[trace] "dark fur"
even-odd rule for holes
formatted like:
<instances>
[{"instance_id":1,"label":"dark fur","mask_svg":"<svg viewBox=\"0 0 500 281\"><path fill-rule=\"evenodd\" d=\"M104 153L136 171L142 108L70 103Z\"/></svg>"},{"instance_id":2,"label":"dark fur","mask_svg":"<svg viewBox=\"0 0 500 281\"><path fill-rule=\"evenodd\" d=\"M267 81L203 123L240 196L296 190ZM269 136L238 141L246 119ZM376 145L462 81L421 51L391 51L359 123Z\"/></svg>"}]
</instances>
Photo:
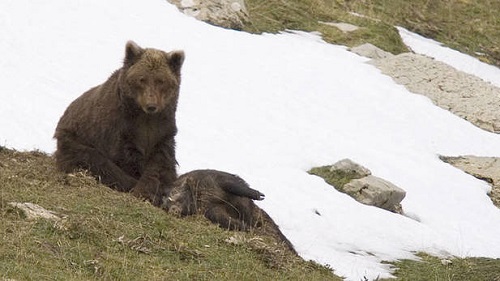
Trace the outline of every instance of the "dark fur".
<instances>
[{"instance_id":1,"label":"dark fur","mask_svg":"<svg viewBox=\"0 0 500 281\"><path fill-rule=\"evenodd\" d=\"M208 219L226 229L246 231L257 228L262 229L264 233L270 235L279 241L284 243L293 253L296 253L292 245L289 241L282 233L279 228L267 213L258 207L252 200L260 200L264 199L264 195L258 191L253 189L242 179L235 175L224 172L213 170L195 170L180 176L173 186L168 197L164 198L163 208L169 212L182 216L186 216L196 214L202 214Z\"/></svg>"},{"instance_id":2,"label":"dark fur","mask_svg":"<svg viewBox=\"0 0 500 281\"><path fill-rule=\"evenodd\" d=\"M65 172L70 172L78 168L87 169L105 184L121 191L131 192L138 197L148 199L155 205L159 205L161 197L168 192L168 188L176 178L175 142L174 138L177 132L175 117L180 85L180 72L184 59L184 54L181 50L168 53L154 49L143 49L130 40L126 46L124 65L112 74L106 82L89 90L71 103L58 123L54 137L57 139L57 150L55 156L58 169Z\"/></svg>"}]
</instances>

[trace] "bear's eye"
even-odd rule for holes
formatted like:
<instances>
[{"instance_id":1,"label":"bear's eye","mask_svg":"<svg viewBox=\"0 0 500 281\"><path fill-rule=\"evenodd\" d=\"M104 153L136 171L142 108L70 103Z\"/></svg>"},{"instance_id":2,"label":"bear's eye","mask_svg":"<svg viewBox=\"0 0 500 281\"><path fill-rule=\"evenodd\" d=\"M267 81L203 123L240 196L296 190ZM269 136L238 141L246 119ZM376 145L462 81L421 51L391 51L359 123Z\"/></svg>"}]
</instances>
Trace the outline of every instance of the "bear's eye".
<instances>
[{"instance_id":1,"label":"bear's eye","mask_svg":"<svg viewBox=\"0 0 500 281\"><path fill-rule=\"evenodd\" d=\"M145 84L146 82L146 78L144 77L140 77L138 81L139 81L140 84Z\"/></svg>"}]
</instances>

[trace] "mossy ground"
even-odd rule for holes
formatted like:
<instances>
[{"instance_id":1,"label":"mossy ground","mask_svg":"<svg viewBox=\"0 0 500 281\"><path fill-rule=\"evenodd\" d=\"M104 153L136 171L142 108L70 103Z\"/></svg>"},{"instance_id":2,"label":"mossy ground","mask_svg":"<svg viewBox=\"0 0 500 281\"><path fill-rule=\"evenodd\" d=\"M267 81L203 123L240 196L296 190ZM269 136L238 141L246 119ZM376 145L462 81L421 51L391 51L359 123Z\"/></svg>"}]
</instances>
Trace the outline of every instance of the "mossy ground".
<instances>
[{"instance_id":1,"label":"mossy ground","mask_svg":"<svg viewBox=\"0 0 500 281\"><path fill-rule=\"evenodd\" d=\"M340 170L331 170L331 166L322 166L320 167L314 167L307 172L310 174L315 175L320 177L324 179L327 183L331 185L338 190L343 192L343 186L348 183L352 180L362 178L358 173L354 172L347 172Z\"/></svg>"}]
</instances>

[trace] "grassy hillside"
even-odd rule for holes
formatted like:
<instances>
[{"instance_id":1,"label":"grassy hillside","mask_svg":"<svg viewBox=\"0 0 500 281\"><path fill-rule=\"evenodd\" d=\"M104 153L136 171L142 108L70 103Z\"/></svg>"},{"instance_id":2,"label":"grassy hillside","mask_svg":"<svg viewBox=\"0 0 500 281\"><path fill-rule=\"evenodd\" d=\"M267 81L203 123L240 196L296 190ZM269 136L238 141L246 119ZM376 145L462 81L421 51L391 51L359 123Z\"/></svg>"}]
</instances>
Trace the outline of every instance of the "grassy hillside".
<instances>
[{"instance_id":1,"label":"grassy hillside","mask_svg":"<svg viewBox=\"0 0 500 281\"><path fill-rule=\"evenodd\" d=\"M250 19L245 28L246 31L258 33L263 32L276 32L287 29L293 29L321 32L325 41L350 46L354 46L367 42L371 43L385 50L395 54L407 51L394 26L399 25L430 38L435 39L453 48L469 54L493 65L500 66L500 1L496 0L422 0L404 1L382 0L245 0L250 14ZM325 22L345 22L362 27L354 32L344 33L335 27L323 24Z\"/></svg>"},{"instance_id":2,"label":"grassy hillside","mask_svg":"<svg viewBox=\"0 0 500 281\"><path fill-rule=\"evenodd\" d=\"M0 279L29 280L266 280L342 280L333 275L329 269L310 262L303 261L283 251L269 237L259 237L254 234L226 231L210 223L202 217L176 218L145 202L140 201L128 194L116 192L99 184L84 172L67 175L57 172L52 158L40 152L17 152L0 147ZM37 204L64 217L58 222L43 219L28 220L22 212L8 204L10 202L29 202Z\"/></svg>"}]
</instances>

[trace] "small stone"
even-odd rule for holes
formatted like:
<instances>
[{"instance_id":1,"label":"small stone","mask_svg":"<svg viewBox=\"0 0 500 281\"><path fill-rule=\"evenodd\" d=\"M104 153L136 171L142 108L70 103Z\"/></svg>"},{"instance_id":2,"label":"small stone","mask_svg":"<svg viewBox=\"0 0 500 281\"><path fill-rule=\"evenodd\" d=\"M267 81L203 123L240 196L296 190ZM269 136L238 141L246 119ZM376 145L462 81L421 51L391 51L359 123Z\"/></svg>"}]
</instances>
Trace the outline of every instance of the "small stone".
<instances>
[{"instance_id":1,"label":"small stone","mask_svg":"<svg viewBox=\"0 0 500 281\"><path fill-rule=\"evenodd\" d=\"M238 12L242 10L242 8L241 4L237 2L233 2L232 4L231 2L231 6L230 4L232 10L236 12Z\"/></svg>"},{"instance_id":2,"label":"small stone","mask_svg":"<svg viewBox=\"0 0 500 281\"><path fill-rule=\"evenodd\" d=\"M356 163L349 159L344 159L337 162L333 165L331 166L330 171L340 171L346 174L355 174L357 178L367 177L365 176L371 175L371 171L368 169Z\"/></svg>"},{"instance_id":3,"label":"small stone","mask_svg":"<svg viewBox=\"0 0 500 281\"><path fill-rule=\"evenodd\" d=\"M442 265L447 266L451 265L453 262L451 260L447 259L442 259L441 262Z\"/></svg>"},{"instance_id":4,"label":"small stone","mask_svg":"<svg viewBox=\"0 0 500 281\"><path fill-rule=\"evenodd\" d=\"M34 220L40 218L46 219L49 220L58 221L62 219L62 218L57 215L54 212L47 210L40 206L36 204L27 202L28 203L26 203L9 202L8 205L21 210L25 215L27 220Z\"/></svg>"},{"instance_id":5,"label":"small stone","mask_svg":"<svg viewBox=\"0 0 500 281\"><path fill-rule=\"evenodd\" d=\"M319 23L327 25L336 27L337 28L343 32L346 33L355 31L359 29L359 27L348 23L340 22L322 22L320 21Z\"/></svg>"},{"instance_id":6,"label":"small stone","mask_svg":"<svg viewBox=\"0 0 500 281\"><path fill-rule=\"evenodd\" d=\"M359 55L362 56L372 59L377 59L386 58L394 56L394 55L379 48L370 43L366 43L352 48L350 48L350 51Z\"/></svg>"}]
</instances>

